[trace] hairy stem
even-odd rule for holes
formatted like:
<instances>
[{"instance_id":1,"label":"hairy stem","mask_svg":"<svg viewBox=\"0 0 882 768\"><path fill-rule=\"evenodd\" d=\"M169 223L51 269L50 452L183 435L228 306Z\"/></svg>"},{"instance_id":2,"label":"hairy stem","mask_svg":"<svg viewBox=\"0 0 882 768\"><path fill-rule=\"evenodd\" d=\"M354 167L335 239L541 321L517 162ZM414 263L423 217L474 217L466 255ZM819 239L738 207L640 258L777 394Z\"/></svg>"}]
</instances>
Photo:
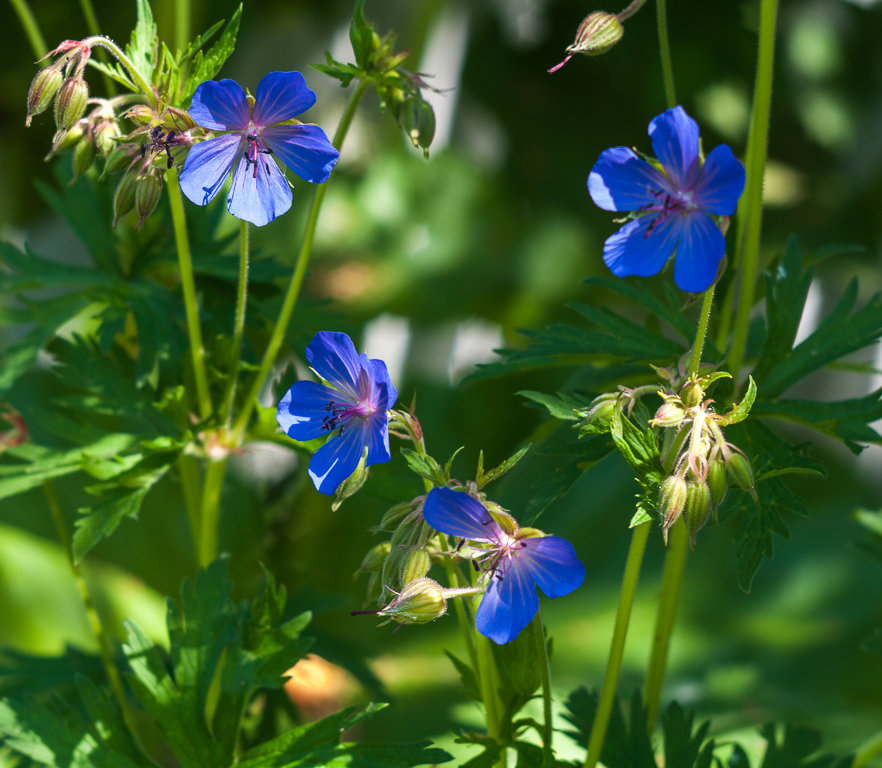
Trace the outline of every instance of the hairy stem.
<instances>
[{"instance_id":1,"label":"hairy stem","mask_svg":"<svg viewBox=\"0 0 882 768\"><path fill-rule=\"evenodd\" d=\"M133 82L146 97L153 108L158 107L158 96L152 85L142 76L133 63L119 46L107 37L100 35L93 35L79 42L90 47L102 47L108 50L122 65Z\"/></svg>"},{"instance_id":2,"label":"hairy stem","mask_svg":"<svg viewBox=\"0 0 882 768\"><path fill-rule=\"evenodd\" d=\"M90 35L97 36L100 34L100 28L98 24L97 17L91 0L80 0L80 6ZM116 93L116 82L104 72L101 72L102 80L108 95L113 97ZM103 49L100 49L97 54L100 61L105 62L107 58Z\"/></svg>"},{"instance_id":3,"label":"hairy stem","mask_svg":"<svg viewBox=\"0 0 882 768\"><path fill-rule=\"evenodd\" d=\"M697 373L700 362L705 341L713 302L715 286L713 283L704 293L699 321L693 346L691 359L689 369L687 373L687 379Z\"/></svg>"},{"instance_id":4,"label":"hairy stem","mask_svg":"<svg viewBox=\"0 0 882 768\"><path fill-rule=\"evenodd\" d=\"M585 764L585 768L595 768L600 758L614 701L621 668L628 628L645 548L651 525L645 522L634 529L626 563L609 655L601 693L590 736Z\"/></svg>"},{"instance_id":5,"label":"hairy stem","mask_svg":"<svg viewBox=\"0 0 882 768\"><path fill-rule=\"evenodd\" d=\"M740 291L735 319L732 344L728 358L728 368L737 381L743 364L757 277L762 218L762 184L767 155L772 89L777 10L777 0L761 0L757 71L746 160L746 177L745 192L738 206L738 225L735 254L740 277L739 284Z\"/></svg>"},{"instance_id":6,"label":"hairy stem","mask_svg":"<svg viewBox=\"0 0 882 768\"><path fill-rule=\"evenodd\" d=\"M234 425L233 432L237 444L242 438L247 428L250 417L258 396L270 372L283 341L296 305L311 253L317 223L322 204L329 182L318 186L308 217L306 231L301 249L279 314L258 371ZM353 118L358 104L369 84L361 80L352 95L333 139L334 146L340 150Z\"/></svg>"}]
</instances>

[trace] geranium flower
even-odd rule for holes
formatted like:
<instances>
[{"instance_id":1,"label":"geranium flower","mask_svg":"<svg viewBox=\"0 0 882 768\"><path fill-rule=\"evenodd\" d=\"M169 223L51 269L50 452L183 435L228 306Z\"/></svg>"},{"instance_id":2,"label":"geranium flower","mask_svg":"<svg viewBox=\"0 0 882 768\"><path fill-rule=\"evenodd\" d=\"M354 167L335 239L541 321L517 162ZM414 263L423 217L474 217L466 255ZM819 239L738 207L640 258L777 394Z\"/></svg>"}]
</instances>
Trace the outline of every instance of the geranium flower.
<instances>
[{"instance_id":1,"label":"geranium flower","mask_svg":"<svg viewBox=\"0 0 882 768\"><path fill-rule=\"evenodd\" d=\"M649 135L661 168L642 159L628 147L616 147L603 151L588 177L588 190L595 204L608 211L634 212L635 217L605 241L603 260L617 277L632 275L649 276L658 273L675 250L674 280L681 289L692 292L704 292L713 282L725 250L724 234L711 216L728 216L734 213L745 182L745 169L726 144L716 147L702 164L699 152L699 135L697 123L679 105L654 118L649 126Z\"/></svg>"},{"instance_id":2,"label":"geranium flower","mask_svg":"<svg viewBox=\"0 0 882 768\"><path fill-rule=\"evenodd\" d=\"M561 537L539 535L535 529L517 529L509 536L481 503L465 493L446 488L435 488L428 494L423 507L424 518L431 527L446 534L486 546L486 552L477 562L483 564L487 586L476 614L476 629L499 645L514 639L532 620L538 609L537 584L550 599L568 594L583 583L586 568L577 558L573 546Z\"/></svg>"},{"instance_id":3,"label":"geranium flower","mask_svg":"<svg viewBox=\"0 0 882 768\"><path fill-rule=\"evenodd\" d=\"M338 158L338 153L319 126L288 122L315 104L315 93L308 88L301 72L270 72L261 79L252 105L241 87L232 80L208 81L199 85L194 94L189 113L197 124L209 130L228 132L191 147L180 175L181 189L190 201L198 205L205 205L215 197L235 165L235 169L227 200L229 214L258 226L263 226L288 210L292 203L292 192L275 159L280 160L297 175L309 182L321 183L327 180Z\"/></svg>"},{"instance_id":4,"label":"geranium flower","mask_svg":"<svg viewBox=\"0 0 882 768\"><path fill-rule=\"evenodd\" d=\"M357 353L347 334L323 331L318 333L306 348L306 358L310 366L327 384L305 381L295 382L280 401L276 420L290 438L300 441L312 440L327 434L334 434L312 457L309 466L309 474L317 490L331 496L340 484L355 471L367 449L365 466L390 460L387 410L393 406L398 392L390 380L385 362Z\"/></svg>"}]
</instances>

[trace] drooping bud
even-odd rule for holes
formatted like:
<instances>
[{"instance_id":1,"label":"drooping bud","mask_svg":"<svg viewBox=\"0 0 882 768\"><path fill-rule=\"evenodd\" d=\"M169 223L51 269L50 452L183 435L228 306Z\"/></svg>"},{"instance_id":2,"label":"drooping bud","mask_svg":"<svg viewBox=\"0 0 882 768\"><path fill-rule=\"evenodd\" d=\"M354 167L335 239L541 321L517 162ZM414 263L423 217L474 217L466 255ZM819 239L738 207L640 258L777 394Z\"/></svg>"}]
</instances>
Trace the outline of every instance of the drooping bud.
<instances>
[{"instance_id":1,"label":"drooping bud","mask_svg":"<svg viewBox=\"0 0 882 768\"><path fill-rule=\"evenodd\" d=\"M711 493L711 499L714 515L716 515L716 509L722 502L725 497L728 486L728 480L726 466L725 462L719 459L715 459L709 463L707 480Z\"/></svg>"},{"instance_id":2,"label":"drooping bud","mask_svg":"<svg viewBox=\"0 0 882 768\"><path fill-rule=\"evenodd\" d=\"M76 144L73 153L73 170L75 179L85 174L92 165L96 156L96 149L94 144L89 138L85 138Z\"/></svg>"},{"instance_id":3,"label":"drooping bud","mask_svg":"<svg viewBox=\"0 0 882 768\"><path fill-rule=\"evenodd\" d=\"M690 534L691 546L694 550L697 532L703 527L707 520L710 512L711 491L706 482L698 481L690 484L687 491L686 502L683 512L683 516L686 527Z\"/></svg>"},{"instance_id":4,"label":"drooping bud","mask_svg":"<svg viewBox=\"0 0 882 768\"><path fill-rule=\"evenodd\" d=\"M96 147L104 156L108 155L117 147L117 143L116 139L121 135L119 125L115 118L101 120L95 127L93 131L93 135Z\"/></svg>"},{"instance_id":5,"label":"drooping bud","mask_svg":"<svg viewBox=\"0 0 882 768\"><path fill-rule=\"evenodd\" d=\"M385 560L389 555L391 546L389 541L384 541L375 545L366 553L358 570L354 575L355 578L364 573L379 571L382 567Z\"/></svg>"},{"instance_id":6,"label":"drooping bud","mask_svg":"<svg viewBox=\"0 0 882 768\"><path fill-rule=\"evenodd\" d=\"M396 531L402 521L414 510L413 501L399 503L389 508L384 514L379 524L378 529L386 531Z\"/></svg>"},{"instance_id":7,"label":"drooping bud","mask_svg":"<svg viewBox=\"0 0 882 768\"><path fill-rule=\"evenodd\" d=\"M136 227L140 231L146 219L155 209L161 196L162 190L162 183L159 177L153 174L150 174L138 180L135 191L135 208L139 217Z\"/></svg>"},{"instance_id":8,"label":"drooping bud","mask_svg":"<svg viewBox=\"0 0 882 768\"><path fill-rule=\"evenodd\" d=\"M568 54L564 60L548 71L552 73L563 67L575 53L592 56L601 55L607 52L622 38L624 30L620 20L616 15L603 11L596 11L587 15L580 24L577 30L574 42L564 50Z\"/></svg>"},{"instance_id":9,"label":"drooping bud","mask_svg":"<svg viewBox=\"0 0 882 768\"><path fill-rule=\"evenodd\" d=\"M364 454L353 473L340 484L334 494L334 500L331 505L331 510L336 511L341 506L344 501L358 492L365 483L368 478L370 469L365 465L365 458ZM159 194L157 194L156 199L147 215L152 211L159 199ZM139 222L139 229L144 217ZM138 204L138 200L136 195L136 207ZM139 207L139 215L141 215ZM161 183L160 188L161 193Z\"/></svg>"},{"instance_id":10,"label":"drooping bud","mask_svg":"<svg viewBox=\"0 0 882 768\"><path fill-rule=\"evenodd\" d=\"M44 112L49 106L61 86L64 79L60 70L51 65L37 73L31 84L28 95L28 112L25 125L29 126L34 115Z\"/></svg>"},{"instance_id":11,"label":"drooping bud","mask_svg":"<svg viewBox=\"0 0 882 768\"><path fill-rule=\"evenodd\" d=\"M413 547L405 558L401 573L401 583L406 584L425 577L428 572L431 565L431 559L426 549L422 548Z\"/></svg>"},{"instance_id":12,"label":"drooping bud","mask_svg":"<svg viewBox=\"0 0 882 768\"><path fill-rule=\"evenodd\" d=\"M750 461L743 454L734 452L726 459L726 467L730 481L735 485L747 491L756 499L756 492L754 486L754 477Z\"/></svg>"},{"instance_id":13,"label":"drooping bud","mask_svg":"<svg viewBox=\"0 0 882 768\"><path fill-rule=\"evenodd\" d=\"M665 428L677 427L682 423L685 418L685 411L681 404L675 399L666 399L658 409L654 417L649 421L650 425Z\"/></svg>"},{"instance_id":14,"label":"drooping bud","mask_svg":"<svg viewBox=\"0 0 882 768\"><path fill-rule=\"evenodd\" d=\"M123 145L113 149L107 157L101 178L109 174L112 175L122 171L130 165L135 155L135 151L131 145Z\"/></svg>"},{"instance_id":15,"label":"drooping bud","mask_svg":"<svg viewBox=\"0 0 882 768\"><path fill-rule=\"evenodd\" d=\"M49 153L46 157L47 160L53 156L63 154L73 149L86 133L87 124L87 120L80 120L73 126L67 130L56 131L53 137L53 145Z\"/></svg>"},{"instance_id":16,"label":"drooping bud","mask_svg":"<svg viewBox=\"0 0 882 768\"><path fill-rule=\"evenodd\" d=\"M58 131L70 128L82 117L85 112L89 95L88 86L85 80L79 77L68 77L63 82L55 97L55 120Z\"/></svg>"},{"instance_id":17,"label":"drooping bud","mask_svg":"<svg viewBox=\"0 0 882 768\"><path fill-rule=\"evenodd\" d=\"M420 95L407 97L401 107L399 118L402 128L415 147L427 154L435 134L436 126L434 110Z\"/></svg>"},{"instance_id":18,"label":"drooping bud","mask_svg":"<svg viewBox=\"0 0 882 768\"><path fill-rule=\"evenodd\" d=\"M668 531L680 516L686 503L688 486L682 475L672 475L665 479L660 486L659 506L662 516L663 533L665 544L667 544Z\"/></svg>"},{"instance_id":19,"label":"drooping bud","mask_svg":"<svg viewBox=\"0 0 882 768\"><path fill-rule=\"evenodd\" d=\"M608 392L594 398L587 409L578 411L583 418L579 425L581 432L608 432L615 410L618 406L619 393Z\"/></svg>"},{"instance_id":20,"label":"drooping bud","mask_svg":"<svg viewBox=\"0 0 882 768\"><path fill-rule=\"evenodd\" d=\"M120 218L134 208L136 188L138 184L138 177L136 172L133 170L124 175L117 186L115 191L113 204L114 216L113 226L115 230Z\"/></svg>"}]
</instances>

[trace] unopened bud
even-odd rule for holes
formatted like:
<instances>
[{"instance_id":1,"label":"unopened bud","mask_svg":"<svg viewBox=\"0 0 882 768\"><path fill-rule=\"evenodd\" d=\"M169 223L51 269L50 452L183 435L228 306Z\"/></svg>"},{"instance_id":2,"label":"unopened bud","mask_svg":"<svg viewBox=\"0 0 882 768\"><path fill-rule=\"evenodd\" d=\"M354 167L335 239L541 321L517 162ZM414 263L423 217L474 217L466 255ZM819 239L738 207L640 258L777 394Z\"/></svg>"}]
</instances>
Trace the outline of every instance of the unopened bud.
<instances>
[{"instance_id":1,"label":"unopened bud","mask_svg":"<svg viewBox=\"0 0 882 768\"><path fill-rule=\"evenodd\" d=\"M595 11L587 15L580 24L577 30L574 42L566 48L567 56L561 63L550 69L549 73L557 71L576 53L592 56L601 55L607 52L622 38L624 30L621 22L617 16L603 11Z\"/></svg>"},{"instance_id":2,"label":"unopened bud","mask_svg":"<svg viewBox=\"0 0 882 768\"><path fill-rule=\"evenodd\" d=\"M155 210L161 196L162 190L162 183L159 177L153 174L149 174L138 181L135 192L135 208L139 217L136 227L140 231L146 218ZM340 489L336 492L340 494ZM361 484L365 481L362 479ZM342 498L338 504L342 502Z\"/></svg>"},{"instance_id":3,"label":"unopened bud","mask_svg":"<svg viewBox=\"0 0 882 768\"><path fill-rule=\"evenodd\" d=\"M97 149L105 156L111 153L116 148L118 144L116 140L121 134L118 122L114 119L107 119L100 122L93 131L93 136Z\"/></svg>"},{"instance_id":4,"label":"unopened bud","mask_svg":"<svg viewBox=\"0 0 882 768\"><path fill-rule=\"evenodd\" d=\"M649 422L652 426L656 426L664 428L677 427L682 423L685 417L685 411L680 403L675 400L665 400L656 412L655 416Z\"/></svg>"},{"instance_id":5,"label":"unopened bud","mask_svg":"<svg viewBox=\"0 0 882 768\"><path fill-rule=\"evenodd\" d=\"M401 502L389 508L384 514L378 527L382 530L388 531L392 531L396 530L400 524L413 510L413 502Z\"/></svg>"},{"instance_id":6,"label":"unopened bud","mask_svg":"<svg viewBox=\"0 0 882 768\"><path fill-rule=\"evenodd\" d=\"M686 503L688 486L682 475L673 475L665 479L660 486L659 506L663 519L663 535L666 544L669 530L680 516Z\"/></svg>"},{"instance_id":7,"label":"unopened bud","mask_svg":"<svg viewBox=\"0 0 882 768\"><path fill-rule=\"evenodd\" d=\"M137 104L128 109L122 116L139 125L149 125L156 117L156 112L144 104Z\"/></svg>"},{"instance_id":8,"label":"unopened bud","mask_svg":"<svg viewBox=\"0 0 882 768\"><path fill-rule=\"evenodd\" d=\"M747 491L756 499L756 492L754 486L754 477L750 461L742 453L733 453L726 459L726 467L730 481L735 485Z\"/></svg>"},{"instance_id":9,"label":"unopened bud","mask_svg":"<svg viewBox=\"0 0 882 768\"><path fill-rule=\"evenodd\" d=\"M689 380L683 387L680 392L680 398L687 407L694 407L700 404L704 398L704 390L700 384L694 380Z\"/></svg>"},{"instance_id":10,"label":"unopened bud","mask_svg":"<svg viewBox=\"0 0 882 768\"><path fill-rule=\"evenodd\" d=\"M335 511L341 506L344 501L358 492L365 483L368 478L370 469L365 465L365 456L363 455L354 472L339 485L334 494L334 500L331 505L331 509ZM161 183L159 183L159 189L150 209L146 214L142 215L137 196L136 197L136 206L138 210L140 218L138 227L139 229L144 219L155 207L158 202L161 191ZM151 175L151 177L159 181L158 176Z\"/></svg>"},{"instance_id":11,"label":"unopened bud","mask_svg":"<svg viewBox=\"0 0 882 768\"><path fill-rule=\"evenodd\" d=\"M81 120L67 130L56 131L53 137L53 145L46 159L55 155L64 154L73 149L86 133L87 121Z\"/></svg>"},{"instance_id":12,"label":"unopened bud","mask_svg":"<svg viewBox=\"0 0 882 768\"><path fill-rule=\"evenodd\" d=\"M409 583L426 576L431 565L431 559L427 551L423 548L417 548L415 546L405 558L401 573L401 583Z\"/></svg>"},{"instance_id":13,"label":"unopened bud","mask_svg":"<svg viewBox=\"0 0 882 768\"><path fill-rule=\"evenodd\" d=\"M691 538L691 545L694 550L696 533L703 527L707 520L710 512L711 491L706 482L700 481L690 484L687 491L686 502L683 512L684 522Z\"/></svg>"},{"instance_id":14,"label":"unopened bud","mask_svg":"<svg viewBox=\"0 0 882 768\"><path fill-rule=\"evenodd\" d=\"M377 544L366 553L358 570L353 576L356 577L363 573L379 571L382 567L385 560L389 555L391 546L389 541L385 541Z\"/></svg>"},{"instance_id":15,"label":"unopened bud","mask_svg":"<svg viewBox=\"0 0 882 768\"><path fill-rule=\"evenodd\" d=\"M130 171L124 175L118 184L115 191L113 204L114 216L113 226L115 230L120 218L134 208L136 188L138 184L138 177L135 171Z\"/></svg>"},{"instance_id":16,"label":"unopened bud","mask_svg":"<svg viewBox=\"0 0 882 768\"><path fill-rule=\"evenodd\" d=\"M96 151L95 146L91 140L85 138L77 143L73 152L73 165L74 177L76 178L86 173L93 163L96 156Z\"/></svg>"},{"instance_id":17,"label":"unopened bud","mask_svg":"<svg viewBox=\"0 0 882 768\"><path fill-rule=\"evenodd\" d=\"M434 111L431 105L419 96L411 96L405 100L401 107L400 116L400 123L406 134L415 147L427 153L434 137L436 126Z\"/></svg>"},{"instance_id":18,"label":"unopened bud","mask_svg":"<svg viewBox=\"0 0 882 768\"><path fill-rule=\"evenodd\" d=\"M446 612L447 604L443 588L434 580L426 578L420 578L407 584L396 598L387 606L378 612L380 616L388 616L400 623L411 623L424 624L441 617Z\"/></svg>"},{"instance_id":19,"label":"unopened bud","mask_svg":"<svg viewBox=\"0 0 882 768\"><path fill-rule=\"evenodd\" d=\"M130 144L114 148L107 157L102 175L102 178L108 174L112 175L122 171L128 167L135 156L135 152Z\"/></svg>"},{"instance_id":20,"label":"unopened bud","mask_svg":"<svg viewBox=\"0 0 882 768\"><path fill-rule=\"evenodd\" d=\"M59 131L72 127L85 113L89 93L86 81L78 77L69 77L64 80L55 98L55 122Z\"/></svg>"},{"instance_id":21,"label":"unopened bud","mask_svg":"<svg viewBox=\"0 0 882 768\"><path fill-rule=\"evenodd\" d=\"M579 426L581 431L598 432L608 432L612 418L618 405L618 393L605 393L593 399L587 410L579 411L583 418Z\"/></svg>"},{"instance_id":22,"label":"unopened bud","mask_svg":"<svg viewBox=\"0 0 882 768\"><path fill-rule=\"evenodd\" d=\"M715 459L709 463L707 481L711 491L711 500L716 515L716 509L722 502L726 494L728 486L728 480L725 462L719 459Z\"/></svg>"},{"instance_id":23,"label":"unopened bud","mask_svg":"<svg viewBox=\"0 0 882 768\"><path fill-rule=\"evenodd\" d=\"M28 95L28 112L25 125L29 126L34 115L44 112L49 106L61 86L64 79L60 70L50 66L37 73L31 84Z\"/></svg>"}]
</instances>

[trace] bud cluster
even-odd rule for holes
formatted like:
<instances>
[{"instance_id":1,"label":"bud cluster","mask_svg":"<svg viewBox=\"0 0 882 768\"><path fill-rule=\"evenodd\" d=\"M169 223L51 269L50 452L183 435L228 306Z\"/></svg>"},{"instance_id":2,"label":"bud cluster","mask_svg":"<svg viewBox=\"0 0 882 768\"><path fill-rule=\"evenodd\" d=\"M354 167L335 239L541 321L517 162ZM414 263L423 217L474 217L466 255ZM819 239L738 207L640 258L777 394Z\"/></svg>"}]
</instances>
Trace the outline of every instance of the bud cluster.
<instances>
[{"instance_id":1,"label":"bud cluster","mask_svg":"<svg viewBox=\"0 0 882 768\"><path fill-rule=\"evenodd\" d=\"M29 126L34 115L40 114L49 108L50 104L54 102L54 114L57 131L62 132L73 127L85 112L89 96L89 92L83 73L91 52L90 46L80 42L68 40L46 55L48 57L60 54L54 62L37 73L31 84L28 95L28 112L25 125Z\"/></svg>"},{"instance_id":2,"label":"bud cluster","mask_svg":"<svg viewBox=\"0 0 882 768\"><path fill-rule=\"evenodd\" d=\"M750 461L742 451L724 437L721 425L733 422L731 414L717 415L712 408L713 401L705 397L706 389L719 375L692 377L674 394L660 392L663 402L649 423L666 431L662 442L661 459L663 466L672 468L668 477L661 483L659 491L659 506L665 542L670 528L682 515L694 549L697 532L704 526L711 514L716 518L717 511L730 486L741 488L755 497L754 480Z\"/></svg>"}]
</instances>

